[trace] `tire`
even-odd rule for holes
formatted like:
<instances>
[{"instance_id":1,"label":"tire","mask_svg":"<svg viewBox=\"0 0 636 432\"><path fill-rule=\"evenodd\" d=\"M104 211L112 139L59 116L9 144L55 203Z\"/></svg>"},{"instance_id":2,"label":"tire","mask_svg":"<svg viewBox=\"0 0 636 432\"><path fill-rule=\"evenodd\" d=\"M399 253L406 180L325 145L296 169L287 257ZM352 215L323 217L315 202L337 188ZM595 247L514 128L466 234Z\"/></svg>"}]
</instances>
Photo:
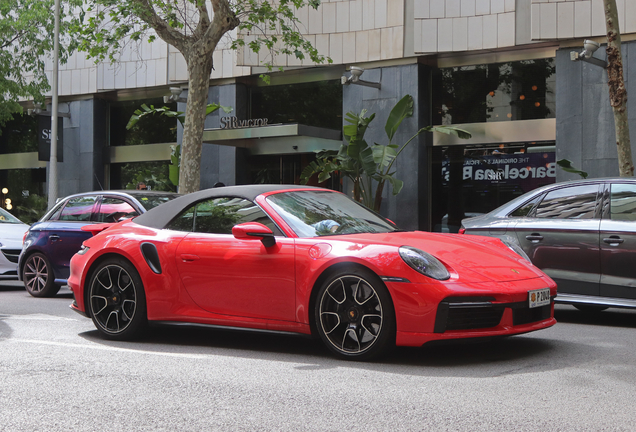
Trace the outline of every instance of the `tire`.
<instances>
[{"instance_id":1,"label":"tire","mask_svg":"<svg viewBox=\"0 0 636 432\"><path fill-rule=\"evenodd\" d=\"M583 304L575 304L574 307L580 311L588 313L597 313L605 310L609 308L606 306L602 306Z\"/></svg>"},{"instance_id":2,"label":"tire","mask_svg":"<svg viewBox=\"0 0 636 432\"><path fill-rule=\"evenodd\" d=\"M34 253L28 257L23 267L23 276L25 288L29 294L35 297L51 297L57 294L61 286L54 283L54 276L51 265L47 257L41 253Z\"/></svg>"},{"instance_id":3,"label":"tire","mask_svg":"<svg viewBox=\"0 0 636 432\"><path fill-rule=\"evenodd\" d=\"M141 335L147 327L147 319L145 293L139 274L132 264L122 258L110 258L100 263L92 272L86 298L88 312L99 332L108 339L115 340L128 340L133 339Z\"/></svg>"},{"instance_id":4,"label":"tire","mask_svg":"<svg viewBox=\"0 0 636 432\"><path fill-rule=\"evenodd\" d=\"M350 268L335 272L320 287L316 298L314 314L316 330L326 347L340 358L352 360L369 360L385 354L395 345L396 328L395 323L395 314L390 294L380 279L370 271L357 268Z\"/></svg>"}]
</instances>

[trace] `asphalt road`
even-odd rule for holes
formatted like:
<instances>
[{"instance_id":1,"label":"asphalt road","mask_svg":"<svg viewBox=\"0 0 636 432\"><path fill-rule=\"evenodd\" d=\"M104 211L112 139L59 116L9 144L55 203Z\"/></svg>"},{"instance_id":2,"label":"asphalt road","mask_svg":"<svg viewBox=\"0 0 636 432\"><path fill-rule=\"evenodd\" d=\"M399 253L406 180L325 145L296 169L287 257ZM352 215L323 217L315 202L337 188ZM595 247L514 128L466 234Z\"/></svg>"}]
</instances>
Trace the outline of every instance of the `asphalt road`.
<instances>
[{"instance_id":1,"label":"asphalt road","mask_svg":"<svg viewBox=\"0 0 636 432\"><path fill-rule=\"evenodd\" d=\"M32 299L17 282L0 283L0 431L388 431L636 431L636 311L612 310L589 316L568 306L557 306L558 324L551 329L489 342L398 349L382 362L356 363L333 359L319 343L305 337L232 331L188 326L156 326L145 340L133 343L110 342L100 338L91 321L70 310L71 292L64 288L54 299Z\"/></svg>"}]
</instances>

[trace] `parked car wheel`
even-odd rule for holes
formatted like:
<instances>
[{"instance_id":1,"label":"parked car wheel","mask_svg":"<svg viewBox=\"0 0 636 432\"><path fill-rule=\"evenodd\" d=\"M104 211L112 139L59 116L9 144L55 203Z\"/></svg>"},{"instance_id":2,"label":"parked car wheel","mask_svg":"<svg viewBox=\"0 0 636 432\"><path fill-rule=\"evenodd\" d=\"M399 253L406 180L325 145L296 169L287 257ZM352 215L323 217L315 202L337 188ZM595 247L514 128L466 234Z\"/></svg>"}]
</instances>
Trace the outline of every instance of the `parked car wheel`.
<instances>
[{"instance_id":1,"label":"parked car wheel","mask_svg":"<svg viewBox=\"0 0 636 432\"><path fill-rule=\"evenodd\" d=\"M147 321L145 294L141 279L136 269L128 262L121 258L110 258L99 264L93 273L89 287L87 306L89 314L98 330L107 338L115 340L128 340L139 336L146 327Z\"/></svg>"},{"instance_id":2,"label":"parked car wheel","mask_svg":"<svg viewBox=\"0 0 636 432\"><path fill-rule=\"evenodd\" d=\"M387 352L394 344L396 328L393 306L389 293L380 280L370 272L354 269L350 269L333 274L324 282L318 292L315 311L316 328L321 339L330 350L340 357L358 360L367 360Z\"/></svg>"},{"instance_id":3,"label":"parked car wheel","mask_svg":"<svg viewBox=\"0 0 636 432\"><path fill-rule=\"evenodd\" d=\"M35 253L30 255L24 265L23 272L26 290L31 295L35 297L50 297L56 295L61 286L54 283L54 276L51 265L46 256L40 253Z\"/></svg>"}]
</instances>

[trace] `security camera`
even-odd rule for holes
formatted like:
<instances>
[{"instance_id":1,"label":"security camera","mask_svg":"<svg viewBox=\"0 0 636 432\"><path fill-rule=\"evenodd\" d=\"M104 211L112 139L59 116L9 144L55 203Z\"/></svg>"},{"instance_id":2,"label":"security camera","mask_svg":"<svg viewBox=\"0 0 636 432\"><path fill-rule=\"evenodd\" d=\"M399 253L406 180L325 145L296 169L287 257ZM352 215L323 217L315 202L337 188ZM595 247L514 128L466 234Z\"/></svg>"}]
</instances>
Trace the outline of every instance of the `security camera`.
<instances>
[{"instance_id":1,"label":"security camera","mask_svg":"<svg viewBox=\"0 0 636 432\"><path fill-rule=\"evenodd\" d=\"M585 40L584 43L584 51L580 54L584 57L587 58L591 58L594 53L595 52L599 49L600 45L600 44L594 41L590 40Z\"/></svg>"},{"instance_id":2,"label":"security camera","mask_svg":"<svg viewBox=\"0 0 636 432\"><path fill-rule=\"evenodd\" d=\"M353 66L351 66L350 69L352 80L354 82L358 81L358 80L363 73L364 71L364 69L359 67Z\"/></svg>"},{"instance_id":3,"label":"security camera","mask_svg":"<svg viewBox=\"0 0 636 432\"><path fill-rule=\"evenodd\" d=\"M183 90L179 87L170 87L170 91L172 95L173 95L175 99L179 97L182 91Z\"/></svg>"}]
</instances>

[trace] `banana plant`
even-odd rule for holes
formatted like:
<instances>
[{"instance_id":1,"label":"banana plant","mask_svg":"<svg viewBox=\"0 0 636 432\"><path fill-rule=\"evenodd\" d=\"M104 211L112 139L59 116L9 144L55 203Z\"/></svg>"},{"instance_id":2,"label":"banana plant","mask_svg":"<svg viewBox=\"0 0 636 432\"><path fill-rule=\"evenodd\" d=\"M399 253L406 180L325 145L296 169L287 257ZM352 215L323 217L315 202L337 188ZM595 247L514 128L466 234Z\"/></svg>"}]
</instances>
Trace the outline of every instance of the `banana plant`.
<instances>
[{"instance_id":1,"label":"banana plant","mask_svg":"<svg viewBox=\"0 0 636 432\"><path fill-rule=\"evenodd\" d=\"M385 131L388 141L386 145L376 143L369 145L364 138L365 133L371 121L375 118L375 114L366 117L367 110L362 110L359 115L351 112L346 114L345 119L348 124L343 127L343 133L345 141L337 152L324 150L317 152L316 161L309 164L301 174L301 183L306 184L313 175L318 174L318 181L322 182L330 178L332 173L338 172L351 180L354 187L353 192L355 200L376 211L380 210L385 182L391 183L393 195L399 194L403 187L403 181L395 177L395 172L391 168L400 154L420 133L433 131L456 135L463 139L471 138L471 134L464 130L450 126L429 126L422 128L402 145L395 144L393 140L402 122L413 115L413 106L414 102L412 96L406 95L394 106L390 113L385 126Z\"/></svg>"}]
</instances>

